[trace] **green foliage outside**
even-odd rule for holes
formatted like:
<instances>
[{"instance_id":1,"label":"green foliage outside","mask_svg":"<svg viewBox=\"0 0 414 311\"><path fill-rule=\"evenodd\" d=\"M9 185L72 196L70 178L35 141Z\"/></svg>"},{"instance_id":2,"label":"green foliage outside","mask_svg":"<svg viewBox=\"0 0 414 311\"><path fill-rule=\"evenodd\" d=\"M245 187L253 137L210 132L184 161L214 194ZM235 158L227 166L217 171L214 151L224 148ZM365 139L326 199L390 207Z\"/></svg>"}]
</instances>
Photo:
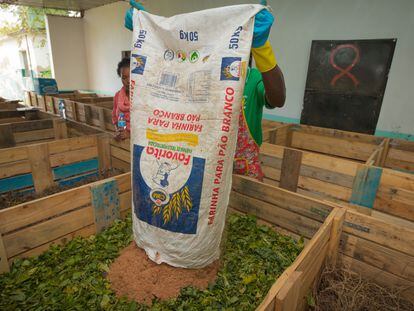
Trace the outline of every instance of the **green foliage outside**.
<instances>
[{"instance_id":1,"label":"green foliage outside","mask_svg":"<svg viewBox=\"0 0 414 311\"><path fill-rule=\"evenodd\" d=\"M124 221L118 221L110 228L99 235L86 238L76 238L64 246L53 246L46 252L38 257L17 261L13 266L10 273L0 276L0 310L7 310L208 310L254 310L262 300L276 279L295 259L303 247L303 243L277 233L266 226L256 224L256 218L249 216L231 215L228 220L227 237L222 258L222 265L215 283L210 285L207 290L199 290L191 287L183 288L178 298L165 301L153 301L152 307L147 306L116 297L107 278L110 263L118 256L120 250L132 241L131 217Z\"/></svg>"}]
</instances>

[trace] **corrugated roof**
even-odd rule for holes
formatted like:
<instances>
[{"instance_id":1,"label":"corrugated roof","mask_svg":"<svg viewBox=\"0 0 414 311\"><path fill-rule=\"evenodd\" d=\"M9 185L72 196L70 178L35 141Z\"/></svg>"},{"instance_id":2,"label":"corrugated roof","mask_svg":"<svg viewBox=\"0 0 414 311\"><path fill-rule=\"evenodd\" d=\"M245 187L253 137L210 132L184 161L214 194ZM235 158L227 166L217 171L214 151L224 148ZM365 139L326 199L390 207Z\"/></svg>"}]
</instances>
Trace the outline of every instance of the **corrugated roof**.
<instances>
[{"instance_id":1,"label":"corrugated roof","mask_svg":"<svg viewBox=\"0 0 414 311\"><path fill-rule=\"evenodd\" d=\"M0 2L3 3L21 5L36 7L63 9L78 11L86 10L104 5L111 3L117 2L120 0L4 0Z\"/></svg>"}]
</instances>

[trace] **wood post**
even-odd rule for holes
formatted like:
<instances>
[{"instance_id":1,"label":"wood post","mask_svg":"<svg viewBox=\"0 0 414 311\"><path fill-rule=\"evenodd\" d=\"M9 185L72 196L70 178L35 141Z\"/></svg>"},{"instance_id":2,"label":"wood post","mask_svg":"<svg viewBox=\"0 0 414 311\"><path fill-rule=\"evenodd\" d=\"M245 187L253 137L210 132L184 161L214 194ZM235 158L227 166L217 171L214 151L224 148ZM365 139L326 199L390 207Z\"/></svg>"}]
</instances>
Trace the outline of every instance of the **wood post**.
<instances>
[{"instance_id":1,"label":"wood post","mask_svg":"<svg viewBox=\"0 0 414 311\"><path fill-rule=\"evenodd\" d=\"M24 111L24 115L26 120L37 120L38 112L37 110L26 110L28 111Z\"/></svg>"},{"instance_id":2,"label":"wood post","mask_svg":"<svg viewBox=\"0 0 414 311\"><path fill-rule=\"evenodd\" d=\"M4 124L0 125L0 146L1 148L14 147L15 145L15 140L12 126L9 122L9 124Z\"/></svg>"},{"instance_id":3,"label":"wood post","mask_svg":"<svg viewBox=\"0 0 414 311\"><path fill-rule=\"evenodd\" d=\"M384 145L381 154L379 158L378 166L383 167L384 167L388 154L389 150L390 138L385 138L383 142Z\"/></svg>"},{"instance_id":4,"label":"wood post","mask_svg":"<svg viewBox=\"0 0 414 311\"><path fill-rule=\"evenodd\" d=\"M2 273L9 272L10 270L7 255L7 254L3 241L1 233L0 236L0 274Z\"/></svg>"},{"instance_id":5,"label":"wood post","mask_svg":"<svg viewBox=\"0 0 414 311\"><path fill-rule=\"evenodd\" d=\"M285 148L284 151L282 164L281 169L280 182L279 186L284 189L291 191L296 192L298 184L298 181L300 173L302 158L302 152L298 150L293 149L289 149Z\"/></svg>"},{"instance_id":6,"label":"wood post","mask_svg":"<svg viewBox=\"0 0 414 311\"><path fill-rule=\"evenodd\" d=\"M85 103L84 108L85 114L85 118L86 124L91 125L93 125L92 120L92 107L90 105L86 105Z\"/></svg>"},{"instance_id":7,"label":"wood post","mask_svg":"<svg viewBox=\"0 0 414 311\"><path fill-rule=\"evenodd\" d=\"M110 169L111 165L111 161L110 142L110 137L107 135L101 135L97 137L98 154L99 160L99 165L100 173L101 173L106 170Z\"/></svg>"},{"instance_id":8,"label":"wood post","mask_svg":"<svg viewBox=\"0 0 414 311\"><path fill-rule=\"evenodd\" d=\"M119 189L117 181L113 178L109 179L106 179L100 182L94 183L91 187L91 196L92 206L94 210L95 223L96 229L96 234L107 228L112 224L114 220L120 218L120 208L119 193Z\"/></svg>"},{"instance_id":9,"label":"wood post","mask_svg":"<svg viewBox=\"0 0 414 311\"><path fill-rule=\"evenodd\" d=\"M70 101L70 104L72 112L72 117L74 121L78 121L77 109L77 105L76 102L72 101Z\"/></svg>"},{"instance_id":10,"label":"wood post","mask_svg":"<svg viewBox=\"0 0 414 311\"><path fill-rule=\"evenodd\" d=\"M345 218L346 210L346 208L336 209L332 224L329 242L328 247L327 260L327 264L331 266L331 267L335 267L336 265L338 255L339 247L343 224Z\"/></svg>"},{"instance_id":11,"label":"wood post","mask_svg":"<svg viewBox=\"0 0 414 311\"><path fill-rule=\"evenodd\" d=\"M277 294L275 298L275 311L296 311L301 297L299 297L299 291L301 284L301 277L303 272L299 271L294 271L289 276L284 285Z\"/></svg>"},{"instance_id":12,"label":"wood post","mask_svg":"<svg viewBox=\"0 0 414 311\"><path fill-rule=\"evenodd\" d=\"M68 132L67 128L66 121L62 119L53 119L53 126L55 135L55 139L64 139L68 138Z\"/></svg>"},{"instance_id":13,"label":"wood post","mask_svg":"<svg viewBox=\"0 0 414 311\"><path fill-rule=\"evenodd\" d=\"M47 142L40 144L36 144L26 147L28 157L31 168L32 176L35 189L36 193L41 193L54 185L54 179L50 163L49 150Z\"/></svg>"},{"instance_id":14,"label":"wood post","mask_svg":"<svg viewBox=\"0 0 414 311\"><path fill-rule=\"evenodd\" d=\"M105 131L106 130L105 119L105 113L104 108L100 107L98 108L99 116L99 120L100 128Z\"/></svg>"}]
</instances>

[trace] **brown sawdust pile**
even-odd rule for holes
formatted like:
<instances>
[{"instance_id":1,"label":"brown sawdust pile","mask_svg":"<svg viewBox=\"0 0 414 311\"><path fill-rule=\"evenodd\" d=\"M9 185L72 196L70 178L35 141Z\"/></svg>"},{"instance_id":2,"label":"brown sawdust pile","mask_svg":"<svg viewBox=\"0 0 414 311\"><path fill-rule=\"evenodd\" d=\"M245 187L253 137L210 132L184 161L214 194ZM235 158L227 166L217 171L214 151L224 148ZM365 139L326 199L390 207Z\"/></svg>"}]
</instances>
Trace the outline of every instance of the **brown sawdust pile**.
<instances>
[{"instance_id":1,"label":"brown sawdust pile","mask_svg":"<svg viewBox=\"0 0 414 311\"><path fill-rule=\"evenodd\" d=\"M362 278L361 275L346 269L330 268L325 268L320 277L318 286L314 291L313 296L316 304L308 310L321 311L410 311L414 311L414 303L406 300L402 297L402 293L408 288L393 288L395 289L386 288Z\"/></svg>"},{"instance_id":2,"label":"brown sawdust pile","mask_svg":"<svg viewBox=\"0 0 414 311\"><path fill-rule=\"evenodd\" d=\"M202 269L190 269L178 268L163 264L158 265L149 259L144 251L136 246L135 242L133 242L123 250L118 258L114 261L110 267L109 278L112 288L118 297L123 296L141 303L150 304L153 298L157 298L162 300L177 297L182 287L192 286L201 289L207 288L209 283L213 283L215 281L219 267L218 261Z\"/></svg>"}]
</instances>

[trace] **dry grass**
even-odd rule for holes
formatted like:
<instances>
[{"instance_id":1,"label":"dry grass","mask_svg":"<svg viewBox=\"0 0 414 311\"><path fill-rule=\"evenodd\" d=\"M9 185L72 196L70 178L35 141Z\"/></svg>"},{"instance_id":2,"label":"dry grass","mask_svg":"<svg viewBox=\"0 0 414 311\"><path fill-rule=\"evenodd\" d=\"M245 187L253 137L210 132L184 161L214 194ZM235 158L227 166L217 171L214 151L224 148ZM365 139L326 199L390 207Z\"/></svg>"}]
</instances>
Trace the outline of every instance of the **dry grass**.
<instances>
[{"instance_id":1,"label":"dry grass","mask_svg":"<svg viewBox=\"0 0 414 311\"><path fill-rule=\"evenodd\" d=\"M339 269L325 268L320 277L319 283L313 294L315 305L309 310L320 311L379 311L403 311L414 310L414 303L405 300L401 297L401 293L407 289L391 289L382 287L376 284L364 279L358 274L345 269Z\"/></svg>"}]
</instances>

